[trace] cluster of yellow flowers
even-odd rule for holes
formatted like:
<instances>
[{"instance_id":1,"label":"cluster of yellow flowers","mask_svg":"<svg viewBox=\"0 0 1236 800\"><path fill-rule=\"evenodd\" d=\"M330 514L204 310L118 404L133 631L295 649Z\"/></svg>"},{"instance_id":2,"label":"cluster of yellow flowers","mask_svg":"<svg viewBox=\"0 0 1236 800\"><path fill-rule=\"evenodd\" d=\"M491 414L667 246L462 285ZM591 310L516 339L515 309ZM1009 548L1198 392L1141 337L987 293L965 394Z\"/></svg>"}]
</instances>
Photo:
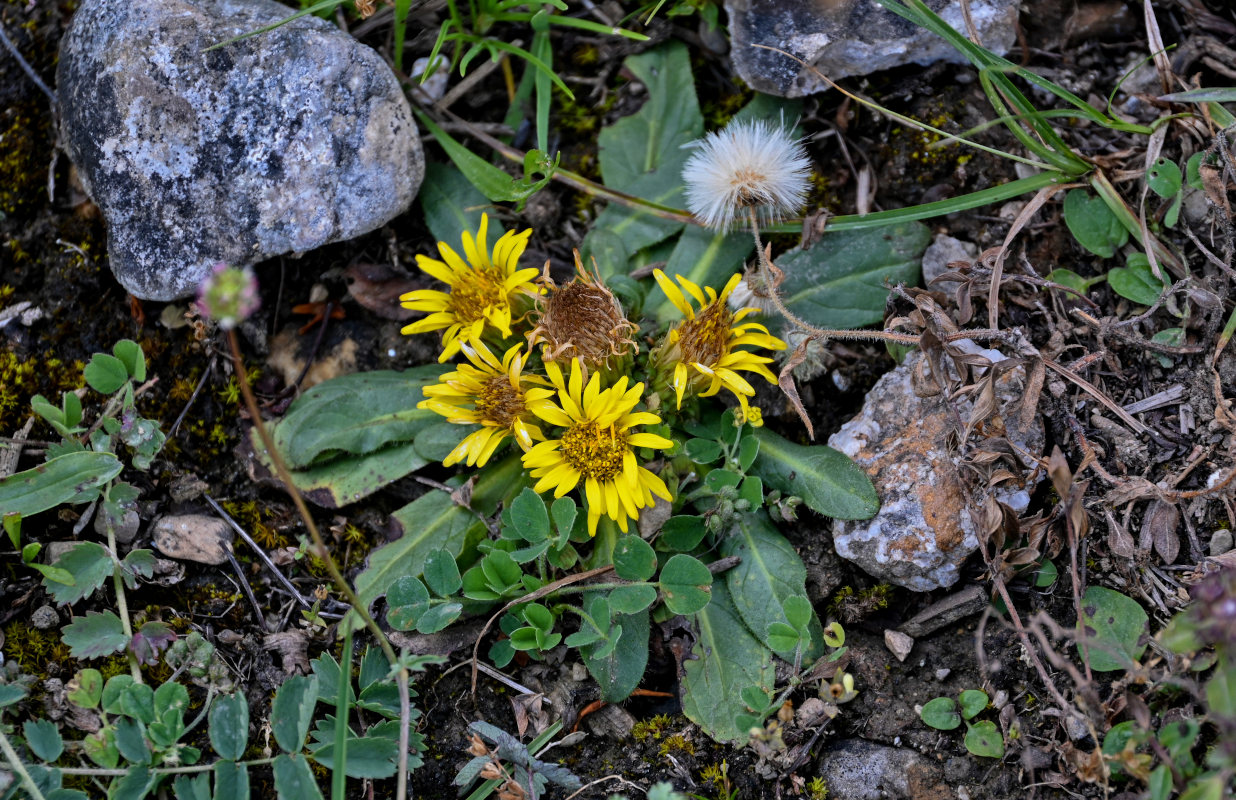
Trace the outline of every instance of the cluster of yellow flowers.
<instances>
[{"instance_id":1,"label":"cluster of yellow flowers","mask_svg":"<svg viewBox=\"0 0 1236 800\"><path fill-rule=\"evenodd\" d=\"M490 253L487 240L488 218L484 215L476 237L463 233L463 257L445 243L437 244L442 260L417 256L419 269L447 285L449 291L417 290L401 296L403 306L428 315L402 329L406 335L442 330L442 363L462 352L466 360L425 390L421 405L456 423L481 426L459 443L443 462L483 466L508 437L523 449L522 462L536 481L535 490L562 497L580 486L587 505L589 534L594 535L601 515L614 520L622 531L658 498L673 500L663 479L637 461L636 448L672 449L673 440L641 428L661 425L662 397L628 375L640 348L632 336L638 331L599 276L587 273L576 254L576 279L559 287L535 269L518 267L532 230L504 233ZM757 309L730 310L727 300L741 278L735 274L720 293L676 275L678 286L657 269L655 279L684 317L652 348L647 363L652 385L672 392L678 409L686 395L711 396L726 388L738 398L741 416L758 425L759 409L748 404L755 390L739 371L754 373L776 383L766 365L773 359L741 348L745 346L779 350L786 346L758 323L743 320ZM538 344L542 375L527 369Z\"/></svg>"}]
</instances>

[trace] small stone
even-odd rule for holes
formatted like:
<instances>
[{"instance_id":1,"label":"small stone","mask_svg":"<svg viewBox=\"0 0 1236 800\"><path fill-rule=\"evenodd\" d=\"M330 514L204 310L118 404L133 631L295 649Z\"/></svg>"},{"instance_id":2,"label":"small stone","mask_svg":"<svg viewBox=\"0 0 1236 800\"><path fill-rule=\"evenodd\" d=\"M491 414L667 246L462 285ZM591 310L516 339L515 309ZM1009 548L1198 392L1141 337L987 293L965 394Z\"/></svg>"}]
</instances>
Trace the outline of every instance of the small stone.
<instances>
[{"instance_id":1,"label":"small stone","mask_svg":"<svg viewBox=\"0 0 1236 800\"><path fill-rule=\"evenodd\" d=\"M140 517L137 511L133 509L127 509L119 520L113 520L111 524L117 542L121 544L129 544L135 539L140 527ZM107 532L109 515L102 509L94 518L94 529L100 536L107 537Z\"/></svg>"},{"instance_id":2,"label":"small stone","mask_svg":"<svg viewBox=\"0 0 1236 800\"><path fill-rule=\"evenodd\" d=\"M957 796L944 780L942 770L922 755L911 749L884 746L858 739L849 739L832 744L820 757L814 772L827 780L830 800L905 800L909 798L930 797L939 800L949 800Z\"/></svg>"},{"instance_id":3,"label":"small stone","mask_svg":"<svg viewBox=\"0 0 1236 800\"><path fill-rule=\"evenodd\" d=\"M165 555L171 558L215 565L226 563L231 552L232 530L225 521L216 517L201 515L180 515L160 518L154 525L152 536L154 546Z\"/></svg>"},{"instance_id":4,"label":"small stone","mask_svg":"<svg viewBox=\"0 0 1236 800\"><path fill-rule=\"evenodd\" d=\"M1232 532L1228 529L1218 529L1213 533L1209 543L1209 555L1213 557L1221 555L1232 550L1234 545Z\"/></svg>"},{"instance_id":5,"label":"small stone","mask_svg":"<svg viewBox=\"0 0 1236 800\"><path fill-rule=\"evenodd\" d=\"M940 37L881 7L876 0L822 0L810 3L799 0L726 0L733 63L742 80L758 91L784 97L801 97L829 88L821 73L833 81L911 63L926 65L939 61L966 63L966 57ZM983 45L998 54L1004 54L1014 43L1019 10L1018 0L971 0L970 11ZM965 32L960 3L944 0L929 0L928 4L953 28ZM805 61L807 65L767 48L775 48Z\"/></svg>"},{"instance_id":6,"label":"small stone","mask_svg":"<svg viewBox=\"0 0 1236 800\"><path fill-rule=\"evenodd\" d=\"M932 282L941 275L950 270L949 263L959 261L974 261L979 255L978 247L971 243L962 241L953 237L941 234L936 236L932 243L928 246L922 257L922 273L924 285L930 288L942 288L938 285L933 287Z\"/></svg>"},{"instance_id":7,"label":"small stone","mask_svg":"<svg viewBox=\"0 0 1236 800\"><path fill-rule=\"evenodd\" d=\"M56 610L52 605L42 605L31 614L31 623L36 629L43 630L49 630L58 626L61 621Z\"/></svg>"},{"instance_id":8,"label":"small stone","mask_svg":"<svg viewBox=\"0 0 1236 800\"><path fill-rule=\"evenodd\" d=\"M972 407L967 398L950 405L944 394L919 398L911 381L920 356L914 353L901 365L882 377L872 388L861 411L828 440L829 445L853 458L870 476L881 499L881 508L873 519L855 521L833 520L833 539L836 552L876 578L917 591L929 591L956 583L961 565L979 546L970 490L961 473L960 454L950 444L956 435L955 420L968 420ZM1020 452L1037 455L1044 447L1044 432L1036 416L1027 431L1016 430L1016 415L1002 415L1001 410L1020 401L1024 381L1023 368L1006 370L996 384L996 411L984 428L992 431L1001 430ZM996 361L1004 359L999 352L956 341L960 349ZM1015 500L1022 488L1010 480L995 493L997 500Z\"/></svg>"},{"instance_id":9,"label":"small stone","mask_svg":"<svg viewBox=\"0 0 1236 800\"><path fill-rule=\"evenodd\" d=\"M937 680L943 682L951 673L951 668L940 668L935 671L935 676Z\"/></svg>"},{"instance_id":10,"label":"small stone","mask_svg":"<svg viewBox=\"0 0 1236 800\"><path fill-rule=\"evenodd\" d=\"M190 296L217 262L243 267L280 254L306 251L372 231L406 209L417 192L425 169L415 122L397 79L378 54L328 22L308 15L258 35L212 49L207 48L289 17L290 9L271 0L164 0L140 4L127 0L84 0L61 44L57 78L64 143L83 183L107 221L109 262L123 288L140 299L171 300Z\"/></svg>"},{"instance_id":11,"label":"small stone","mask_svg":"<svg viewBox=\"0 0 1236 800\"><path fill-rule=\"evenodd\" d=\"M915 640L911 637L899 631L890 629L886 629L884 633L884 641L888 649L896 656L899 661L905 661L914 646Z\"/></svg>"}]
</instances>

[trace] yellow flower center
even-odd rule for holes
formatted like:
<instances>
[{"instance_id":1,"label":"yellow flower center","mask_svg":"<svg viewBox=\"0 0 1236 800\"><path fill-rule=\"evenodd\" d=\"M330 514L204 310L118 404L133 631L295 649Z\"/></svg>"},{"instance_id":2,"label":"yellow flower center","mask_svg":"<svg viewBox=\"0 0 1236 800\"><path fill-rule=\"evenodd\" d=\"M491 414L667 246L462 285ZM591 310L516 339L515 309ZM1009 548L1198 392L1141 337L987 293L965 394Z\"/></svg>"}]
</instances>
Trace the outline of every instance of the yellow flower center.
<instances>
[{"instance_id":1,"label":"yellow flower center","mask_svg":"<svg viewBox=\"0 0 1236 800\"><path fill-rule=\"evenodd\" d=\"M476 410L482 419L495 423L499 426L509 428L525 410L522 393L512 385L507 375L495 375L488 378L478 394L475 403Z\"/></svg>"},{"instance_id":2,"label":"yellow flower center","mask_svg":"<svg viewBox=\"0 0 1236 800\"><path fill-rule=\"evenodd\" d=\"M732 315L721 297L698 312L694 319L684 321L680 326L678 342L682 353L682 360L689 363L697 362L709 366L715 365L726 352L732 320Z\"/></svg>"},{"instance_id":3,"label":"yellow flower center","mask_svg":"<svg viewBox=\"0 0 1236 800\"><path fill-rule=\"evenodd\" d=\"M506 307L507 299L502 286L502 281L488 271L481 269L470 269L457 274L456 282L451 285L450 306L456 318L465 323L473 322L484 317L486 311Z\"/></svg>"},{"instance_id":4,"label":"yellow flower center","mask_svg":"<svg viewBox=\"0 0 1236 800\"><path fill-rule=\"evenodd\" d=\"M624 456L628 449L625 435L617 433L612 425L602 430L594 421L578 422L562 435L561 453L566 462L580 473L585 479L593 478L600 482L610 481L621 472Z\"/></svg>"}]
</instances>

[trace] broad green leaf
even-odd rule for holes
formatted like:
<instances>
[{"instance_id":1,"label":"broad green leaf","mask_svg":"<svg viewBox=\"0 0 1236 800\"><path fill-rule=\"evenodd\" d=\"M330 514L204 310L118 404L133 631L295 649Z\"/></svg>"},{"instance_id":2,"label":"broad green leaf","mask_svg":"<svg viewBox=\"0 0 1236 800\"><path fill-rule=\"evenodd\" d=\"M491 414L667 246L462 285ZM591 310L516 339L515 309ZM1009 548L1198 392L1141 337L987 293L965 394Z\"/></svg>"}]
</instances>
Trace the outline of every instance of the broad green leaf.
<instances>
[{"instance_id":1,"label":"broad green leaf","mask_svg":"<svg viewBox=\"0 0 1236 800\"><path fill-rule=\"evenodd\" d=\"M985 720L975 724L968 729L964 740L964 744L969 752L979 757L1001 758L1005 751L1002 734L993 721Z\"/></svg>"},{"instance_id":2,"label":"broad green leaf","mask_svg":"<svg viewBox=\"0 0 1236 800\"><path fill-rule=\"evenodd\" d=\"M365 455L345 455L305 469L290 469L292 481L305 497L316 505L325 508L338 508L360 500L429 463L417 450L414 441L392 445ZM250 431L250 438L257 456L264 466L273 473L273 467L256 431Z\"/></svg>"},{"instance_id":3,"label":"broad green leaf","mask_svg":"<svg viewBox=\"0 0 1236 800\"><path fill-rule=\"evenodd\" d=\"M149 764L151 759L151 751L145 735L144 726L137 720L127 717L122 717L115 722L115 740L117 748L122 756L128 761L135 764Z\"/></svg>"},{"instance_id":4,"label":"broad green leaf","mask_svg":"<svg viewBox=\"0 0 1236 800\"><path fill-rule=\"evenodd\" d=\"M146 380L146 364L144 354L140 345L131 339L123 339L116 342L113 346L113 352L115 356L123 365L128 375L132 377L138 384Z\"/></svg>"},{"instance_id":5,"label":"broad green leaf","mask_svg":"<svg viewBox=\"0 0 1236 800\"><path fill-rule=\"evenodd\" d=\"M356 737L349 729L345 749L345 772L350 778L365 779L381 779L393 776L397 772L398 740L377 736ZM335 769L335 745L333 740L336 721L334 715L329 715L319 722L313 733L313 738L321 741L318 745L310 744L310 750L315 761L331 770Z\"/></svg>"},{"instance_id":6,"label":"broad green leaf","mask_svg":"<svg viewBox=\"0 0 1236 800\"><path fill-rule=\"evenodd\" d=\"M288 678L277 690L271 706L270 724L278 744L285 752L298 753L304 745L319 695L319 677L315 674L308 676L298 675Z\"/></svg>"},{"instance_id":7,"label":"broad green leaf","mask_svg":"<svg viewBox=\"0 0 1236 800\"><path fill-rule=\"evenodd\" d=\"M55 723L44 719L38 720L29 720L23 723L22 730L28 746L35 756L46 762L55 762L60 756L64 748L63 739Z\"/></svg>"},{"instance_id":8,"label":"broad green leaf","mask_svg":"<svg viewBox=\"0 0 1236 800\"><path fill-rule=\"evenodd\" d=\"M323 797L305 757L300 755L291 755L283 754L276 757L273 763L274 784L278 800L323 800Z\"/></svg>"},{"instance_id":9,"label":"broad green leaf","mask_svg":"<svg viewBox=\"0 0 1236 800\"><path fill-rule=\"evenodd\" d=\"M44 585L58 605L70 605L88 596L104 584L114 571L115 565L106 548L94 542L80 542L65 551L53 566L67 571L73 576L75 583L70 586L44 578Z\"/></svg>"},{"instance_id":10,"label":"broad green leaf","mask_svg":"<svg viewBox=\"0 0 1236 800\"><path fill-rule=\"evenodd\" d=\"M688 440L685 444L686 455L693 461L699 464L710 464L718 459L722 454L721 444L714 440L695 438Z\"/></svg>"},{"instance_id":11,"label":"broad green leaf","mask_svg":"<svg viewBox=\"0 0 1236 800\"><path fill-rule=\"evenodd\" d=\"M480 426L458 424L443 420L429 425L417 433L414 444L415 454L428 462L440 462L445 460L449 455L466 437L479 430Z\"/></svg>"},{"instance_id":12,"label":"broad green leaf","mask_svg":"<svg viewBox=\"0 0 1236 800\"><path fill-rule=\"evenodd\" d=\"M794 643L789 647L775 646L768 638L769 627L774 623L786 624L795 629L800 627L788 619L782 607L789 601L806 600L806 568L794 548L776 529L763 512L743 514L721 544L720 552L723 557L735 556L741 559L739 564L725 573L725 581L733 604L745 624L758 639L784 659L792 661L794 657ZM809 660L823 653L820 622L814 619L808 602L805 616L808 624L801 626L803 630L810 629L802 655Z\"/></svg>"},{"instance_id":13,"label":"broad green leaf","mask_svg":"<svg viewBox=\"0 0 1236 800\"><path fill-rule=\"evenodd\" d=\"M100 488L121 473L122 464L114 454L108 452L78 451L52 458L40 466L14 474L0 481L0 507L6 515L15 513L23 517L28 517L64 504L74 504L90 502L98 496Z\"/></svg>"},{"instance_id":14,"label":"broad green leaf","mask_svg":"<svg viewBox=\"0 0 1236 800\"><path fill-rule=\"evenodd\" d=\"M959 693L959 704L962 716L965 720L969 720L975 717L985 709L989 701L988 695L981 690L967 689Z\"/></svg>"},{"instance_id":15,"label":"broad green leaf","mask_svg":"<svg viewBox=\"0 0 1236 800\"><path fill-rule=\"evenodd\" d=\"M124 648L129 641L124 632L123 624L119 617L111 611L105 612L87 612L86 617L74 617L72 622L61 631L61 638L64 644L68 645L74 658L83 659L90 659L112 654Z\"/></svg>"},{"instance_id":16,"label":"broad green leaf","mask_svg":"<svg viewBox=\"0 0 1236 800\"><path fill-rule=\"evenodd\" d=\"M159 774L152 774L145 765L129 767L128 773L115 779L111 784L108 791L108 800L141 800L153 790L159 778Z\"/></svg>"},{"instance_id":17,"label":"broad green leaf","mask_svg":"<svg viewBox=\"0 0 1236 800\"><path fill-rule=\"evenodd\" d=\"M738 728L734 719L747 711L740 694L747 687L756 686L768 694L774 688L775 675L771 653L753 637L738 615L723 583L713 586L712 601L694 616L700 633L692 651L694 657L683 661L683 713L713 738L723 742L746 741L747 731Z\"/></svg>"},{"instance_id":18,"label":"broad green leaf","mask_svg":"<svg viewBox=\"0 0 1236 800\"><path fill-rule=\"evenodd\" d=\"M456 505L447 493L433 490L392 514L392 518L402 526L405 532L401 538L372 552L369 557L368 567L355 580L355 590L366 609L378 598L385 595L395 580L402 576L418 576L423 573L425 562L431 552L442 548L456 558L461 553L470 528L481 523L469 511ZM361 624L355 614L350 615L355 630Z\"/></svg>"},{"instance_id":19,"label":"broad green leaf","mask_svg":"<svg viewBox=\"0 0 1236 800\"><path fill-rule=\"evenodd\" d=\"M81 708L92 709L98 707L101 699L103 687L103 679L100 672L92 668L88 668L78 672L68 686L67 699L75 705Z\"/></svg>"},{"instance_id":20,"label":"broad green leaf","mask_svg":"<svg viewBox=\"0 0 1236 800\"><path fill-rule=\"evenodd\" d=\"M1094 280L1085 278L1070 270L1062 268L1058 268L1052 270L1046 277L1047 281L1073 289L1084 296Z\"/></svg>"},{"instance_id":21,"label":"broad green leaf","mask_svg":"<svg viewBox=\"0 0 1236 800\"><path fill-rule=\"evenodd\" d=\"M580 653L589 672L600 687L602 699L608 702L619 702L627 698L638 685L644 674L648 659L650 625L649 614L646 610L632 614L615 614L613 620L613 630L619 630L617 643L607 649L602 642L580 648ZM599 652L605 652L605 656L598 656Z\"/></svg>"},{"instance_id":22,"label":"broad green leaf","mask_svg":"<svg viewBox=\"0 0 1236 800\"><path fill-rule=\"evenodd\" d=\"M245 695L239 691L216 698L209 712L209 736L213 749L223 759L238 760L242 757L247 746L249 734L249 708Z\"/></svg>"},{"instance_id":23,"label":"broad green leaf","mask_svg":"<svg viewBox=\"0 0 1236 800\"><path fill-rule=\"evenodd\" d=\"M704 564L694 557L683 554L676 554L667 561L662 569L659 579L659 586L665 598L665 605L676 614L691 614L699 611L708 605L710 597L714 589L712 574Z\"/></svg>"},{"instance_id":24,"label":"broad green leaf","mask_svg":"<svg viewBox=\"0 0 1236 800\"><path fill-rule=\"evenodd\" d=\"M1081 603L1082 616L1080 620L1088 647L1090 668L1096 671L1113 671L1126 669L1142 656L1147 646L1148 634L1148 616L1139 603L1120 593L1103 587L1091 586L1086 590ZM1079 641L1078 652L1085 657Z\"/></svg>"},{"instance_id":25,"label":"broad green leaf","mask_svg":"<svg viewBox=\"0 0 1236 800\"><path fill-rule=\"evenodd\" d=\"M1222 774L1208 773L1191 780L1187 788L1179 795L1178 800L1226 800L1227 796L1226 791L1227 781Z\"/></svg>"},{"instance_id":26,"label":"broad green leaf","mask_svg":"<svg viewBox=\"0 0 1236 800\"><path fill-rule=\"evenodd\" d=\"M250 797L249 788L249 779L247 765L225 760L220 760L214 764L214 775L215 783L214 800L246 800Z\"/></svg>"},{"instance_id":27,"label":"broad green leaf","mask_svg":"<svg viewBox=\"0 0 1236 800\"><path fill-rule=\"evenodd\" d=\"M397 579L390 587L386 596L388 608L386 618L389 625L396 630L405 631L413 629L421 617L430 608L430 598L428 590L419 579L409 576L404 576Z\"/></svg>"},{"instance_id":28,"label":"broad green leaf","mask_svg":"<svg viewBox=\"0 0 1236 800\"><path fill-rule=\"evenodd\" d=\"M1076 240L1088 251L1103 258L1111 258L1117 249L1127 242L1129 234L1116 215L1101 198L1082 189L1072 189L1066 194L1063 211L1066 224Z\"/></svg>"},{"instance_id":29,"label":"broad green leaf","mask_svg":"<svg viewBox=\"0 0 1236 800\"><path fill-rule=\"evenodd\" d=\"M1150 800L1169 800L1173 790L1173 781L1171 771L1167 764L1160 764L1150 773L1149 785Z\"/></svg>"},{"instance_id":30,"label":"broad green leaf","mask_svg":"<svg viewBox=\"0 0 1236 800\"><path fill-rule=\"evenodd\" d=\"M958 728L962 722L961 716L958 712L954 700L949 697L937 697L923 705L919 713L920 717L924 723L939 730L952 730Z\"/></svg>"},{"instance_id":31,"label":"broad green leaf","mask_svg":"<svg viewBox=\"0 0 1236 800\"><path fill-rule=\"evenodd\" d=\"M633 581L647 581L656 573L657 561L655 553L650 545L637 535L627 534L620 537L614 547L613 554L613 562L616 575L623 579Z\"/></svg>"},{"instance_id":32,"label":"broad green leaf","mask_svg":"<svg viewBox=\"0 0 1236 800\"><path fill-rule=\"evenodd\" d=\"M765 427L754 430L760 442L760 451L753 465L753 472L761 477L766 485L787 495L799 495L808 507L822 515L843 519L868 519L879 510L879 500L874 487L866 473L844 454L824 445L800 445L790 442Z\"/></svg>"},{"instance_id":33,"label":"broad green leaf","mask_svg":"<svg viewBox=\"0 0 1236 800\"><path fill-rule=\"evenodd\" d=\"M680 552L688 552L694 549L704 537L707 531L702 519L696 515L679 515L669 518L662 527L660 537L658 541L658 549L667 549Z\"/></svg>"},{"instance_id":34,"label":"broad green leaf","mask_svg":"<svg viewBox=\"0 0 1236 800\"><path fill-rule=\"evenodd\" d=\"M1205 690L1207 709L1209 713L1218 717L1227 719L1236 718L1236 670L1230 662L1229 657L1221 657L1219 665L1212 677L1205 683Z\"/></svg>"},{"instance_id":35,"label":"broad green leaf","mask_svg":"<svg viewBox=\"0 0 1236 800\"><path fill-rule=\"evenodd\" d=\"M393 443L411 442L419 431L441 419L435 412L416 407L425 386L436 382L447 367L434 364L414 368L405 372L377 371L350 374L323 382L310 389L293 403L284 418L275 428L273 440L291 468L302 469L348 453L359 455L373 453Z\"/></svg>"},{"instance_id":36,"label":"broad green leaf","mask_svg":"<svg viewBox=\"0 0 1236 800\"><path fill-rule=\"evenodd\" d=\"M762 639L765 644L776 652L780 653L785 652L793 653L798 647L803 638L796 629L785 623L773 622L768 627Z\"/></svg>"},{"instance_id":37,"label":"broad green leaf","mask_svg":"<svg viewBox=\"0 0 1236 800\"><path fill-rule=\"evenodd\" d=\"M1147 256L1142 253L1135 253L1128 258L1126 267L1109 270L1107 278L1109 285L1118 294L1141 305L1152 305L1157 301L1165 288L1163 283L1154 276Z\"/></svg>"},{"instance_id":38,"label":"broad green leaf","mask_svg":"<svg viewBox=\"0 0 1236 800\"><path fill-rule=\"evenodd\" d=\"M646 584L634 584L611 589L609 596L611 606L615 612L625 614L633 614L648 608L656 599L656 590L653 586Z\"/></svg>"},{"instance_id":39,"label":"broad green leaf","mask_svg":"<svg viewBox=\"0 0 1236 800\"><path fill-rule=\"evenodd\" d=\"M488 204L486 199L454 165L431 162L425 165L425 175L418 198L423 210L426 224L436 239L447 244L458 252L463 232L475 235L479 229L483 210ZM503 235L504 231L496 217L490 214L488 222L488 235L494 243ZM438 258L437 251L428 254Z\"/></svg>"},{"instance_id":40,"label":"broad green leaf","mask_svg":"<svg viewBox=\"0 0 1236 800\"><path fill-rule=\"evenodd\" d=\"M524 540L530 542L539 542L548 538L550 533L550 521L545 503L541 496L530 488L525 488L510 505L509 514L505 516L509 519L511 528Z\"/></svg>"},{"instance_id":41,"label":"broad green leaf","mask_svg":"<svg viewBox=\"0 0 1236 800\"><path fill-rule=\"evenodd\" d=\"M206 774L199 774L194 776L186 775L177 775L173 782L173 792L177 800L210 800L211 796L210 789L210 777Z\"/></svg>"},{"instance_id":42,"label":"broad green leaf","mask_svg":"<svg viewBox=\"0 0 1236 800\"><path fill-rule=\"evenodd\" d=\"M435 549L428 554L424 567L424 579L428 587L436 595L440 597L446 597L458 591L461 586L461 577L455 558L450 552L440 549Z\"/></svg>"},{"instance_id":43,"label":"broad green leaf","mask_svg":"<svg viewBox=\"0 0 1236 800\"><path fill-rule=\"evenodd\" d=\"M1146 176L1146 182L1150 189L1162 198L1172 198L1180 191L1183 179L1181 171L1177 164L1166 158L1161 157L1155 161L1147 171Z\"/></svg>"},{"instance_id":44,"label":"broad green leaf","mask_svg":"<svg viewBox=\"0 0 1236 800\"><path fill-rule=\"evenodd\" d=\"M777 258L777 266L784 272L785 278L780 288L782 298L788 308L809 323L825 328L850 329L882 322L890 285L902 283L913 286L919 282L922 255L931 238L929 227L917 221L873 229L827 233L808 250L796 248Z\"/></svg>"},{"instance_id":45,"label":"broad green leaf","mask_svg":"<svg viewBox=\"0 0 1236 800\"><path fill-rule=\"evenodd\" d=\"M129 373L124 363L114 356L102 353L95 353L84 369L84 376L87 383L91 388L103 395L110 395L119 390L129 378Z\"/></svg>"},{"instance_id":46,"label":"broad green leaf","mask_svg":"<svg viewBox=\"0 0 1236 800\"><path fill-rule=\"evenodd\" d=\"M702 287L711 287L719 292L731 276L742 269L744 262L754 249L753 240L749 233L721 233L695 226L689 226L683 232L663 269L667 276L681 275ZM644 306L653 311L658 322L663 324L682 320L683 313L672 304L658 285L651 289Z\"/></svg>"}]
</instances>

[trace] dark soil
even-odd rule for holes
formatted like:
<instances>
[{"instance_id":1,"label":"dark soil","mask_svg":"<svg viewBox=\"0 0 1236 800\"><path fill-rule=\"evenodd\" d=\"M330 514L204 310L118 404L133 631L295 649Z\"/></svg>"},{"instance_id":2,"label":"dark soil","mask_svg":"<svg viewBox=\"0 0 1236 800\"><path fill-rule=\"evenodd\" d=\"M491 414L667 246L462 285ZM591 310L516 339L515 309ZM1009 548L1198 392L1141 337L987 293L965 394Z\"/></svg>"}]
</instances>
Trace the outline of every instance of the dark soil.
<instances>
[{"instance_id":1,"label":"dark soil","mask_svg":"<svg viewBox=\"0 0 1236 800\"><path fill-rule=\"evenodd\" d=\"M1052 711L1053 703L1008 620L998 615L973 616L918 639L909 659L897 661L882 636L942 596L971 583L993 592L989 566L976 553L958 586L925 595L894 588L879 602L876 582L833 553L827 521L808 512L785 532L808 564L811 599L820 611L843 612L858 697L822 728L785 727L786 746L809 745L794 763L762 759L751 749L716 745L685 719L675 698L634 698L617 710L584 716L578 727L590 736L550 753L587 782L614 775L643 788L660 779L710 798L722 790L701 775L725 761L739 798L797 797L826 749L851 738L916 750L928 764L916 797L1112 796L1101 783L1085 782L1071 753L1096 747L1089 735L1070 737ZM57 158L49 100L5 53L0 60L0 309L25 301L43 312L38 322L0 327L0 436L16 435L29 416L29 399L81 387L81 364L126 336L143 344L155 382L138 401L143 414L174 433L150 473L125 475L140 487L142 528L132 547L149 546L148 521L168 512L207 511L200 493L181 501L177 488L194 477L272 552L295 546L303 528L284 492L254 481L247 446L249 422L235 396L233 369L220 339L185 320L186 304L137 303L116 284L107 266L105 227L63 157ZM1013 279L1002 287L1000 328L1019 328L1034 346L1068 364L1096 352L1085 376L1120 406L1180 383L1191 416L1183 422L1176 404L1141 417L1153 433L1130 438L1094 423L1095 401L1050 374L1036 412L1077 476L1090 527L1077 553L1081 580L1116 587L1145 603L1156 631L1183 602L1185 576L1204 557L1212 532L1233 524L1231 492L1181 501L1180 554L1172 565L1147 548L1133 560L1112 553L1113 521L1137 536L1147 505L1144 495L1118 500L1112 493L1126 479L1179 480L1176 490L1200 490L1210 475L1232 463L1231 417L1218 408L1209 359L1231 303L1231 285L1178 233L1169 243L1187 254L1199 287L1186 326L1195 351L1164 367L1137 342L1180 321L1161 308L1128 338L1101 336L1069 313L1070 302ZM414 256L434 247L416 207L381 230L351 242L260 265L263 308L243 329L246 358L269 417L283 413L305 362L313 365L301 386L346 371L411 367L434 359L434 341L398 335L400 326L357 301L352 268L394 264L415 273ZM237 551L268 623L262 631L231 570L185 561L182 579L142 586L128 601L138 615L170 621L181 634L195 629L215 643L251 699L269 697L289 666L265 643L267 634L301 629L312 656L337 645L327 633L302 630L298 609L244 547ZM801 123L809 136L833 131L875 171L877 208L895 208L987 188L1015 177L1011 163L950 147L928 151L930 140L828 94L807 98ZM566 32L556 51L565 76L595 79L597 108L555 106L555 133L566 167L596 177L595 135L600 126L637 109L642 100L620 68L623 57L674 35L690 43L704 109L712 126L747 97L726 59L703 47L694 19L659 18L648 46ZM1147 50L1140 2L1033 0L1025 11L1019 44L1009 56L1098 104ZM441 669L423 675L417 687L429 752L412 778L413 797L448 797L455 772L468 760L465 725L478 718L514 731L513 691L482 676L479 696L470 697L468 668ZM992 116L972 69L942 65L891 71L848 83L898 111L960 133ZM0 575L0 624L4 660L41 679L69 679L80 666L56 640L29 625L32 612L50 601L34 574L8 551ZM799 387L821 442L858 410L869 387L895 363L882 347L848 344L830 348L819 377ZM968 756L959 733L940 733L921 724L915 706L972 687L1004 698L1021 733L1002 762ZM563 274L600 202L553 183L520 214L492 209L513 226L534 228L528 264L549 260ZM1213 2L1211 17L1199 0L1160 1L1154 4L1165 41L1182 43L1173 56L1177 75L1202 74L1202 85L1231 85L1204 57L1217 44L1233 45L1234 13ZM360 571L367 552L392 535L387 514L426 490L409 477L354 508L314 511L350 575ZM1075 244L1062 221L1059 195L1034 217L1005 265L1005 276L1042 276L1061 266L1088 277L1108 268ZM1022 533L1036 516L1049 525L1063 579L1048 589L1034 589L1024 576L1008 581L1023 621L1043 612L1068 629L1075 620L1067 544L1059 491L1041 487L1023 518ZM57 44L75 4L9 2L0 7L0 24L43 80L52 84ZM598 694L567 650L507 672L552 699L545 704L572 725ZM932 228L988 249L1001 245L1020 204L933 219ZM856 181L831 140L812 152L823 177L812 204L835 213L854 213ZM1070 143L1114 173L1141 168L1145 142L1078 125ZM642 688L673 693L677 688L672 621L654 630L651 663ZM474 122L499 122L506 89L495 71L453 110ZM80 506L26 520L25 541L72 541ZM794 412L769 387L758 397L772 427L795 439L804 438ZM1091 291L1093 317L1127 319L1139 312L1101 284ZM309 559L283 567L304 593L330 584L320 564ZM614 736L614 726L668 714L665 730L639 740ZM53 431L36 423L18 469L36 466ZM442 11L429 6L409 56L427 54ZM345 316L303 331L311 317L293 307L328 301ZM1236 385L1236 356L1230 347L1215 364L1222 394ZM1174 159L1208 145L1172 130L1164 154ZM1109 480L1078 468L1086 454L1075 431L1082 430ZM974 281L974 319L986 320L987 278ZM959 315L950 284L928 296L948 315ZM388 53L388 24L371 26L364 40ZM635 789L611 779L585 791L586 798ZM1116 720L1115 691L1101 681L1092 687ZM1049 664L1055 686L1071 698L1080 688ZM1012 138L995 128L981 137L988 145L1013 147ZM890 300L890 317L914 310L904 296ZM470 643L449 652L449 667L467 660ZM436 466L420 476L441 481L454 472ZM73 613L106 607L102 592ZM364 796L390 796L394 786L381 782ZM87 419L98 409L99 396L86 393ZM262 725L269 710L254 702L254 723ZM1211 242L1208 223L1193 221L1197 235Z\"/></svg>"}]
</instances>

